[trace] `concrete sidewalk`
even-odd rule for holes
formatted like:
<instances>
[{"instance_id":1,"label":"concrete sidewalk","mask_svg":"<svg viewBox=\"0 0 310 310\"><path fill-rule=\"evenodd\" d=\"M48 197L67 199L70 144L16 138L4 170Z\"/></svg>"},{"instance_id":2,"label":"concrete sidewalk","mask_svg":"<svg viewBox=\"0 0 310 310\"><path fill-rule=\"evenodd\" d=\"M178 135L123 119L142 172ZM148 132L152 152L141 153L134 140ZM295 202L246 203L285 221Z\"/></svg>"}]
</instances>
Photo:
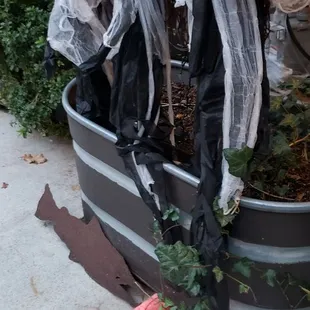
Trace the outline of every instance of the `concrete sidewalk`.
<instances>
[{"instance_id":1,"label":"concrete sidewalk","mask_svg":"<svg viewBox=\"0 0 310 310\"><path fill-rule=\"evenodd\" d=\"M131 309L127 304L119 300L94 282L85 272L81 266L69 260L69 251L56 234L51 226L45 227L43 223L34 217L37 204L43 192L45 184L49 183L57 205L67 207L72 215L82 218L82 212L79 189L74 159L74 155L70 141L50 138L43 138L36 134L30 135L26 140L18 136L16 129L10 126L13 117L0 110L0 309L7 310L27 309L32 310L127 310ZM47 163L40 165L31 165L19 158L27 153L34 154L43 154L48 159ZM9 185L6 189L1 189L3 181Z\"/></svg>"}]
</instances>

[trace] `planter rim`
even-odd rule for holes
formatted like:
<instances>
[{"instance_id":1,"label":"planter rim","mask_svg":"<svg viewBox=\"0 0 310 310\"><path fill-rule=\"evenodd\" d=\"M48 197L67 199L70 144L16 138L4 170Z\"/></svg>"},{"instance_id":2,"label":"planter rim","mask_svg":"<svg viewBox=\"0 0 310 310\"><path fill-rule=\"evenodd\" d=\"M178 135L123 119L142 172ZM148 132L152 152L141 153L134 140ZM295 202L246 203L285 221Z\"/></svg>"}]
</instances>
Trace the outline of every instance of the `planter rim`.
<instances>
[{"instance_id":1,"label":"planter rim","mask_svg":"<svg viewBox=\"0 0 310 310\"><path fill-rule=\"evenodd\" d=\"M306 213L310 212L310 202L279 202L260 200L246 197L242 197L241 202L241 206L246 208L260 211L264 212L285 213ZM62 95L62 100L63 106L66 112L70 117L83 126L113 143L117 143L117 138L115 134L111 132L78 114L71 106L68 100L70 91L76 83L76 79L75 78L69 82L65 88ZM198 187L200 180L196 177L172 164L166 162L163 166L165 171L170 174L180 179L185 182L194 187ZM172 61L172 65L176 67L180 67L181 63L177 61Z\"/></svg>"}]
</instances>

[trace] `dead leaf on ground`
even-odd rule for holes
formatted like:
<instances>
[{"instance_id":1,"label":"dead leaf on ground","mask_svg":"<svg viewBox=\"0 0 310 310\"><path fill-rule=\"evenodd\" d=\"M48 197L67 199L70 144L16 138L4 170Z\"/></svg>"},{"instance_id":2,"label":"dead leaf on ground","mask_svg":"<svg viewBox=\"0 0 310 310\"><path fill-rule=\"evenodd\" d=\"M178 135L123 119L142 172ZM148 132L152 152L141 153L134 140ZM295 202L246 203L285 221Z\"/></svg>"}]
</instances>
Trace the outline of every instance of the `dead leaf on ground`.
<instances>
[{"instance_id":1,"label":"dead leaf on ground","mask_svg":"<svg viewBox=\"0 0 310 310\"><path fill-rule=\"evenodd\" d=\"M34 155L30 154L26 154L21 158L25 159L23 160L27 162L30 164L42 164L46 162L47 162L47 160L43 154Z\"/></svg>"},{"instance_id":2,"label":"dead leaf on ground","mask_svg":"<svg viewBox=\"0 0 310 310\"><path fill-rule=\"evenodd\" d=\"M81 189L80 186L81 185L74 185L71 187L73 191L79 191Z\"/></svg>"},{"instance_id":3,"label":"dead leaf on ground","mask_svg":"<svg viewBox=\"0 0 310 310\"><path fill-rule=\"evenodd\" d=\"M3 181L1 188L3 189L7 189L8 188L9 184L8 184L4 182Z\"/></svg>"}]
</instances>

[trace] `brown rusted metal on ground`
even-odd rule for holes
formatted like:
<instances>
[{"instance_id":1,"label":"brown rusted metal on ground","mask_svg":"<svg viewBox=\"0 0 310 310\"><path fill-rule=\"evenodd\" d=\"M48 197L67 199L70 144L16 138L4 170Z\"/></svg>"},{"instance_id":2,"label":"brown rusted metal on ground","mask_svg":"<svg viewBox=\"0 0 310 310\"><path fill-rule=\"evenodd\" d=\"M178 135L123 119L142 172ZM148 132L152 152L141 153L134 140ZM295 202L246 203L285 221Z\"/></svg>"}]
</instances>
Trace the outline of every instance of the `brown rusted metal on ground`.
<instances>
[{"instance_id":1,"label":"brown rusted metal on ground","mask_svg":"<svg viewBox=\"0 0 310 310\"><path fill-rule=\"evenodd\" d=\"M55 231L62 241L66 244L70 251L69 259L82 265L89 276L100 285L116 296L126 301L134 306L135 304L132 298L125 289L127 287L135 287L134 280L123 258L115 248L111 244L102 231L99 222L94 216L88 225L80 220L70 215L66 208L58 208L54 200L48 185L46 185L44 193L39 202L35 216L41 220L53 223Z\"/></svg>"}]
</instances>

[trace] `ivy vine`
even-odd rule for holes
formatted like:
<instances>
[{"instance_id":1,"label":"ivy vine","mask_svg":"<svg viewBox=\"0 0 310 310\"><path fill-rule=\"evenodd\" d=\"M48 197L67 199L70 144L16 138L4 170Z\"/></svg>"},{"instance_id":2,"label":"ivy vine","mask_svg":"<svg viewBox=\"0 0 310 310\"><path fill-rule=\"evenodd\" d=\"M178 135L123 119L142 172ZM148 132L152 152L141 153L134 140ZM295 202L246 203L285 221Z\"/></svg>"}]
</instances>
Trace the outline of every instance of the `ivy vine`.
<instances>
[{"instance_id":1,"label":"ivy vine","mask_svg":"<svg viewBox=\"0 0 310 310\"><path fill-rule=\"evenodd\" d=\"M283 98L276 98L272 101L270 114L271 132L271 152L262 162L253 157L254 150L246 146L242 149L227 149L223 151L229 166L230 173L247 181L247 187L264 195L259 198L265 198L266 195L275 199L284 198L291 191L281 181L287 181L292 167L298 166L300 157L308 162L308 144L310 140L310 104L304 104L300 99L307 95L310 99L310 78L301 83L295 81L283 87L291 88L291 93ZM310 301L310 284L299 280L288 273L280 273L272 269L263 270L257 267L256 263L246 258L233 257L230 253L223 253L229 259L233 259L234 263L230 272L222 271L219 266L205 266L201 264L199 252L191 246L185 245L180 241L171 246L163 243L162 234L159 229L159 225L154 224L158 231L154 233L158 242L155 252L159 260L162 276L173 284L184 289L190 296L198 297L198 302L193 307L188 307L183 303L177 305L162 294L158 294L163 304L162 309L179 310L209 310L210 306L203 296L200 284L203 277L211 270L217 282L221 282L226 278L231 280L238 284L240 294L252 294L254 301L257 301L255 293L251 287L238 278L240 276L250 280L253 271L259 274L261 279L270 287L278 286L292 309L297 308L305 299ZM224 215L222 210L218 206L218 197L214 200L213 211L224 233L227 233L224 229L227 225L232 223L236 214ZM298 288L304 296L293 306L287 295L287 290L290 287ZM174 221L178 226L179 213L176 208L171 208L164 214L163 219ZM272 179L268 179L272 174L277 176ZM233 207L234 201L229 205ZM281 165L279 160L281 157Z\"/></svg>"}]
</instances>

